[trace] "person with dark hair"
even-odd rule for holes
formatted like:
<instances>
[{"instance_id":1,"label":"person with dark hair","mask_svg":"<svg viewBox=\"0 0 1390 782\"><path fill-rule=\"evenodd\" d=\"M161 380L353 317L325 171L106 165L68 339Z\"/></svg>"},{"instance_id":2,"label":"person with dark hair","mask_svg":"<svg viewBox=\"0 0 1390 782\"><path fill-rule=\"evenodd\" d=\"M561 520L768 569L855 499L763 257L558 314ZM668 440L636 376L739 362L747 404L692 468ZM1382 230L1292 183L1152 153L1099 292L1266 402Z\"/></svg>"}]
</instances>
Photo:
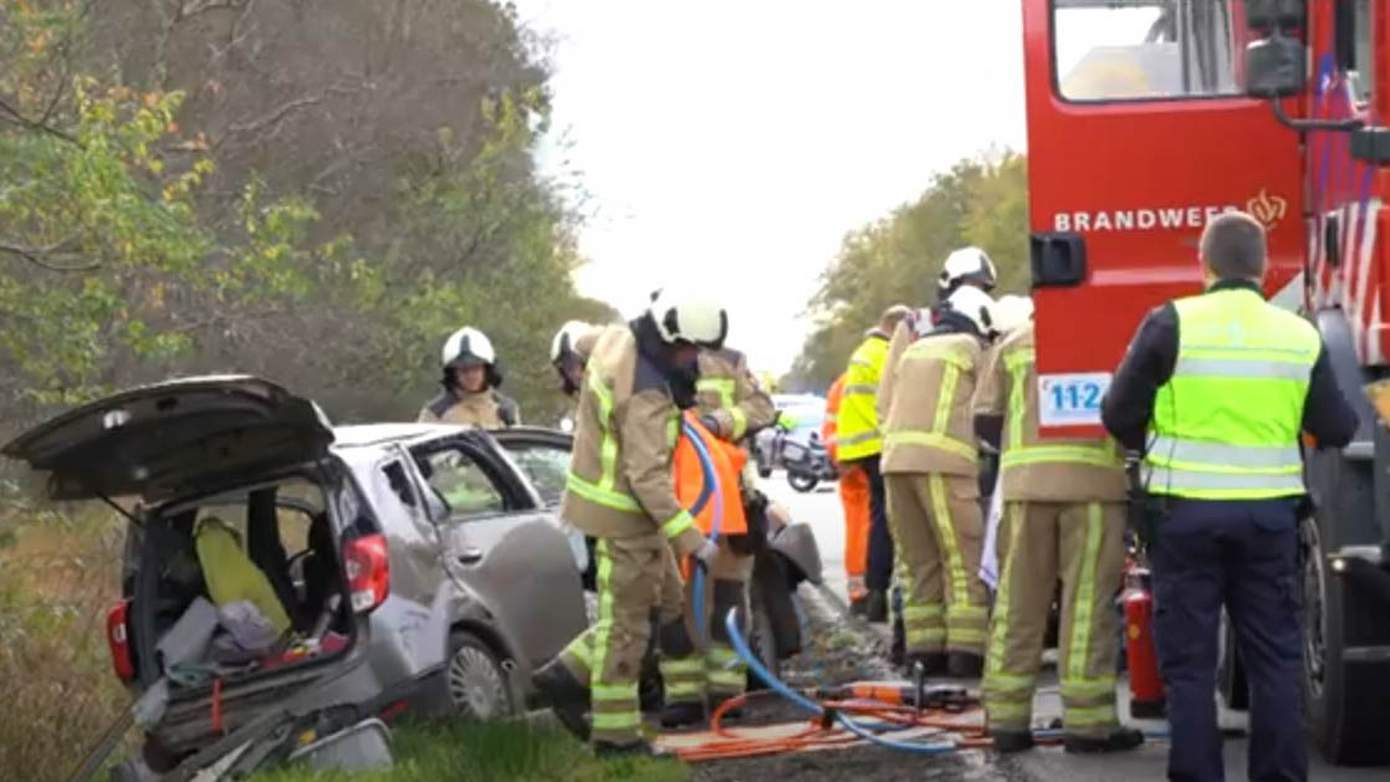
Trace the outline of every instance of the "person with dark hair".
<instances>
[{"instance_id":1,"label":"person with dark hair","mask_svg":"<svg viewBox=\"0 0 1390 782\"><path fill-rule=\"evenodd\" d=\"M1167 774L1174 780L1222 780L1223 759L1214 698L1220 616L1223 605L1232 623L1251 692L1249 771L1251 779L1306 780L1307 759L1301 721L1300 688L1302 640L1295 598L1298 517L1305 494L1300 434L1311 434L1318 447L1342 447L1351 441L1359 420L1337 384L1322 337L1308 320L1264 301L1261 288L1267 264L1265 229L1250 215L1231 211L1210 221L1201 238L1198 258L1208 286L1204 293L1176 300L1151 311L1140 326L1102 402L1102 420L1107 430L1130 452L1142 454L1148 538L1155 593L1155 639L1167 697L1171 737Z\"/></svg>"},{"instance_id":2,"label":"person with dark hair","mask_svg":"<svg viewBox=\"0 0 1390 782\"><path fill-rule=\"evenodd\" d=\"M472 425L489 429L498 429L520 424L520 414L516 402L495 390L502 384L503 378L494 348L486 335L475 328L465 327L453 333L446 341L441 353L443 391L421 409L418 422L437 422Z\"/></svg>"}]
</instances>

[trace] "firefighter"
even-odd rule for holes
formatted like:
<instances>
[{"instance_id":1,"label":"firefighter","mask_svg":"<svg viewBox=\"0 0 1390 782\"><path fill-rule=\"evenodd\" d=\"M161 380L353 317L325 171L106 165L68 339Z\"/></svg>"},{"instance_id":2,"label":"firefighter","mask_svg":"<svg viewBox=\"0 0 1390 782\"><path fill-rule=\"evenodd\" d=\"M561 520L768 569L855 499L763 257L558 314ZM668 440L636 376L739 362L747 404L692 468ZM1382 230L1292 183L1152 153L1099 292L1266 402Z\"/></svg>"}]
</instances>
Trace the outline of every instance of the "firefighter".
<instances>
[{"instance_id":1,"label":"firefighter","mask_svg":"<svg viewBox=\"0 0 1390 782\"><path fill-rule=\"evenodd\" d=\"M519 409L514 401L497 391L503 379L493 346L486 335L475 328L465 327L453 333L446 341L441 352L443 392L423 407L417 421L475 425L482 428L497 429L518 425L520 421Z\"/></svg>"},{"instance_id":2,"label":"firefighter","mask_svg":"<svg viewBox=\"0 0 1390 782\"><path fill-rule=\"evenodd\" d=\"M664 727L679 727L704 721L706 704L711 710L744 691L748 670L730 644L723 617L736 606L747 616L748 584L753 572L755 537L766 532L756 524L757 512L750 512L754 522L739 535L726 528L718 540L719 552L710 566L709 616L698 620L708 622L708 644L700 671L690 670L690 661L662 659L661 667L667 701L661 720ZM735 444L741 452L743 473L723 488L726 496L743 498L751 509L765 507L765 502L756 489L756 474L743 446L749 437L778 421L779 411L748 368L745 354L727 347L700 351L697 387L698 416L705 429L727 443Z\"/></svg>"},{"instance_id":3,"label":"firefighter","mask_svg":"<svg viewBox=\"0 0 1390 782\"><path fill-rule=\"evenodd\" d=\"M943 263L938 279L937 291L939 303L944 303L954 291L963 285L970 285L988 293L992 293L997 283L997 274L993 262L984 250L975 246L969 246L952 251Z\"/></svg>"},{"instance_id":4,"label":"firefighter","mask_svg":"<svg viewBox=\"0 0 1390 782\"><path fill-rule=\"evenodd\" d=\"M979 676L983 666L988 594L978 575L983 532L978 485L978 456L970 411L972 395L991 332L990 296L974 286L961 286L948 297L931 332L910 344L894 364L886 368L879 395L886 406L882 426L884 445L881 465L891 524L904 579L903 616L906 665L922 664L928 675Z\"/></svg>"},{"instance_id":5,"label":"firefighter","mask_svg":"<svg viewBox=\"0 0 1390 782\"><path fill-rule=\"evenodd\" d=\"M912 310L904 305L895 305L885 310L876 327L870 329L849 360L838 420L838 447L841 463L864 471L870 486L870 525L868 563L866 573L867 596L865 614L870 622L885 622L888 617L888 592L893 578L894 556L893 543L888 524L880 460L882 446L876 402L883 367L887 356L890 338L900 323L909 317Z\"/></svg>"},{"instance_id":6,"label":"firefighter","mask_svg":"<svg viewBox=\"0 0 1390 782\"><path fill-rule=\"evenodd\" d=\"M1016 752L1032 748L1031 711L1055 586L1061 580L1058 672L1063 709L1064 744L1067 752L1103 752L1133 749L1142 743L1143 735L1118 723L1115 688L1119 624L1113 604L1123 576L1126 484L1120 448L1108 438L1041 440L1039 434L1039 398L1033 327L1025 310L997 307L1000 330L1011 330L993 354L980 382L973 407L981 439L1000 445L1004 521L998 532L1007 539L999 548L1002 562L992 621L983 690L989 730L998 752Z\"/></svg>"},{"instance_id":7,"label":"firefighter","mask_svg":"<svg viewBox=\"0 0 1390 782\"><path fill-rule=\"evenodd\" d=\"M565 323L552 339L550 358L552 364L560 378L563 393L577 400L583 382L585 365L602 328L588 323L573 320Z\"/></svg>"},{"instance_id":8,"label":"firefighter","mask_svg":"<svg viewBox=\"0 0 1390 782\"><path fill-rule=\"evenodd\" d=\"M533 675L533 683L565 726L581 737L591 737L598 754L647 754L653 751L642 737L637 684L652 628L651 614L658 615L658 646L666 659L689 659L695 652L682 615L680 579L673 554L694 556L699 567L708 568L719 549L699 532L690 513L677 501L670 466L682 410L695 406L699 349L721 347L727 331L727 316L717 304L699 295L669 289L632 323L605 327L595 341L582 384L567 488L559 516L597 541L599 615L596 623ZM589 725L583 719L584 710L592 710Z\"/></svg>"},{"instance_id":9,"label":"firefighter","mask_svg":"<svg viewBox=\"0 0 1390 782\"><path fill-rule=\"evenodd\" d=\"M843 372L835 381L827 392L825 416L822 426L822 438L826 445L828 457L839 471L838 488L845 519L844 565L848 579L848 596L851 613L861 616L865 614L867 592L864 579L867 562L867 551L870 521L870 489L867 476L861 467L840 463L837 444L838 438L838 415L841 404L846 376Z\"/></svg>"},{"instance_id":10,"label":"firefighter","mask_svg":"<svg viewBox=\"0 0 1390 782\"><path fill-rule=\"evenodd\" d=\"M1267 261L1265 228L1247 213L1229 212L1210 220L1201 237L1197 256L1207 284L1205 293L1175 300L1150 312L1140 326L1101 404L1104 427L1127 449L1144 453L1143 480L1152 517L1146 521L1155 605L1154 637L1166 690L1171 739L1167 772L1171 779L1221 780L1223 760L1214 699L1220 615L1223 605L1232 625L1251 692L1249 771L1251 779L1304 780L1308 774L1300 697L1302 639L1297 610L1297 529L1300 502L1306 495L1299 433L1310 433L1318 447L1342 447L1352 440L1358 420L1338 387L1326 348L1315 327L1301 317L1266 302L1261 294Z\"/></svg>"}]
</instances>

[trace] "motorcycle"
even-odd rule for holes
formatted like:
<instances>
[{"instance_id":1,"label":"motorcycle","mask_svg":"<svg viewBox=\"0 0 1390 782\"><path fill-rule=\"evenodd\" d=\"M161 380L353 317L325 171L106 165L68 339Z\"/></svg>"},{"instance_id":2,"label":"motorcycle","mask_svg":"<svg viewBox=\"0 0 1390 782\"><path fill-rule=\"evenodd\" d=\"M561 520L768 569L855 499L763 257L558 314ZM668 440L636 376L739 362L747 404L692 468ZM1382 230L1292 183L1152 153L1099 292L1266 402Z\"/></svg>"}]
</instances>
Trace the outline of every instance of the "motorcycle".
<instances>
[{"instance_id":1,"label":"motorcycle","mask_svg":"<svg viewBox=\"0 0 1390 782\"><path fill-rule=\"evenodd\" d=\"M773 447L774 463L778 463L786 472L789 485L795 490L801 493L811 492L821 481L838 480L838 471L829 458L828 453L818 433L812 432L805 443L789 437L786 432L780 430L776 433Z\"/></svg>"}]
</instances>

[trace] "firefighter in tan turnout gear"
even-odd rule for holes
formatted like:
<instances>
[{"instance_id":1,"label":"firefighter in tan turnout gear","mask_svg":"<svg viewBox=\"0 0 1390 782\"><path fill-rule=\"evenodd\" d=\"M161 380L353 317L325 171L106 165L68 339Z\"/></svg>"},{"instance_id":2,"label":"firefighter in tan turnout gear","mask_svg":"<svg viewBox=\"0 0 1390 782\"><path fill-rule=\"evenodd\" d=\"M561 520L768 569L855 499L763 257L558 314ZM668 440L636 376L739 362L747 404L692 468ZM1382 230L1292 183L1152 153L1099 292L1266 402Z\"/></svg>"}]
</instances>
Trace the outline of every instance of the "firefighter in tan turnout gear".
<instances>
[{"instance_id":1,"label":"firefighter in tan turnout gear","mask_svg":"<svg viewBox=\"0 0 1390 782\"><path fill-rule=\"evenodd\" d=\"M711 711L725 700L743 694L748 669L732 649L723 620L731 608L740 607L742 616L748 616L747 587L754 567L751 536L758 534L756 529L745 535L722 535L718 541L719 551L711 564L709 584L704 605L709 606L708 646L703 660L662 660L660 664L666 700L661 722L666 728L700 723L706 718L706 703ZM775 422L779 412L748 369L745 355L735 350L724 348L700 352L697 406L704 426L717 437L736 444ZM724 491L739 491L748 509L762 500L750 475L754 467L750 458L738 487L728 487Z\"/></svg>"},{"instance_id":2,"label":"firefighter in tan turnout gear","mask_svg":"<svg viewBox=\"0 0 1390 782\"><path fill-rule=\"evenodd\" d=\"M887 370L879 391L881 408L886 412L882 463L890 523L905 578L903 610L907 667L920 663L929 675L945 672L960 677L978 676L983 666L987 618L987 590L978 575L983 535L978 483L978 460L971 404L977 373L982 367L990 333L992 299L977 287L965 286L955 290L945 302L933 331L911 343Z\"/></svg>"},{"instance_id":3,"label":"firefighter in tan turnout gear","mask_svg":"<svg viewBox=\"0 0 1390 782\"><path fill-rule=\"evenodd\" d=\"M520 414L515 402L496 390L502 383L502 375L492 343L484 333L474 328L464 327L453 333L445 342L441 354L443 392L425 405L418 415L418 422L437 422L472 425L488 429L498 429L520 424Z\"/></svg>"},{"instance_id":4,"label":"firefighter in tan turnout gear","mask_svg":"<svg viewBox=\"0 0 1390 782\"><path fill-rule=\"evenodd\" d=\"M721 307L702 297L671 291L656 299L646 313L629 324L605 327L597 338L584 371L567 489L560 512L562 518L596 540L598 615L596 623L533 676L533 683L564 724L579 736L591 736L599 754L651 753L651 748L642 737L638 685L654 612L659 616L658 641L664 660L690 658L695 652L682 615L681 584L672 554L695 556L699 566L708 568L719 549L696 529L693 517L677 502L670 463L679 430L679 410L694 406L699 349L722 347L728 321ZM589 725L582 719L585 709L592 711Z\"/></svg>"},{"instance_id":5,"label":"firefighter in tan turnout gear","mask_svg":"<svg viewBox=\"0 0 1390 782\"><path fill-rule=\"evenodd\" d=\"M1142 743L1142 733L1120 726L1116 710L1116 661L1119 624L1113 602L1121 583L1124 559L1126 481L1119 447L1110 440L1041 440L1031 306L1008 316L999 305L1000 319L1019 323L1001 342L981 378L975 401L978 431L984 439L1000 444L1004 516L999 527L1000 572L983 687L989 729L998 752L1015 752L1033 747L1031 728L1032 705L1055 584L1062 583L1058 666L1067 752L1100 752L1130 749Z\"/></svg>"}]
</instances>

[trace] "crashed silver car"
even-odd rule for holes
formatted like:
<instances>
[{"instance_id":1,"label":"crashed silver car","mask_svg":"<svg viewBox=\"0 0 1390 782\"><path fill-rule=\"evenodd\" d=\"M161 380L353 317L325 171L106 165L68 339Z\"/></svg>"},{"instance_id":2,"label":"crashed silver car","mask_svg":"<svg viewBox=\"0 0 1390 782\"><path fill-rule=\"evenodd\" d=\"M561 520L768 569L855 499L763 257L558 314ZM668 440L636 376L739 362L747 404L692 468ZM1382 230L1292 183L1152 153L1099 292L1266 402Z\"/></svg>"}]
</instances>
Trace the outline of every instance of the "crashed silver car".
<instances>
[{"instance_id":1,"label":"crashed silver car","mask_svg":"<svg viewBox=\"0 0 1390 782\"><path fill-rule=\"evenodd\" d=\"M586 626L582 579L586 552L554 520L552 486L539 483L522 466L525 437L515 437L509 450L486 432L449 425L411 424L332 427L316 405L258 377L198 377L139 388L98 401L44 423L5 446L2 453L49 474L49 495L56 500L104 500L130 517L121 598L106 624L115 670L139 698L130 718L144 731L143 753L117 772L117 778L184 778L219 762L219 776L254 768L269 757L282 757L307 736L329 736L402 711L491 719L524 707L531 669L547 661Z\"/></svg>"}]
</instances>

